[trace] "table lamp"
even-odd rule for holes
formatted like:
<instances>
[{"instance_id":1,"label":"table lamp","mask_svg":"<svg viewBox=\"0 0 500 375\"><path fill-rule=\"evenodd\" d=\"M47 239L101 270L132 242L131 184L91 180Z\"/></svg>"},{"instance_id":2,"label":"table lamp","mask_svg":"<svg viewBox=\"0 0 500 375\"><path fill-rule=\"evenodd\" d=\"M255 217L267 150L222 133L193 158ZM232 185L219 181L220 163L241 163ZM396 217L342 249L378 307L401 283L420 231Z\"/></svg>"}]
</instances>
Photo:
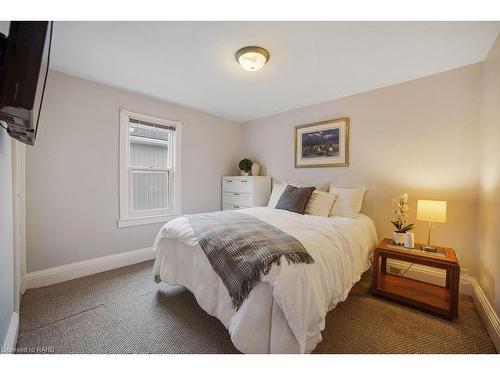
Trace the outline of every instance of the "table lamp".
<instances>
[{"instance_id":1,"label":"table lamp","mask_svg":"<svg viewBox=\"0 0 500 375\"><path fill-rule=\"evenodd\" d=\"M427 221L429 225L428 228L428 237L426 246L422 246L422 250L435 252L438 248L431 246L430 242L432 223L446 223L446 201L420 200L418 200L417 207L417 214L416 219L422 221Z\"/></svg>"}]
</instances>

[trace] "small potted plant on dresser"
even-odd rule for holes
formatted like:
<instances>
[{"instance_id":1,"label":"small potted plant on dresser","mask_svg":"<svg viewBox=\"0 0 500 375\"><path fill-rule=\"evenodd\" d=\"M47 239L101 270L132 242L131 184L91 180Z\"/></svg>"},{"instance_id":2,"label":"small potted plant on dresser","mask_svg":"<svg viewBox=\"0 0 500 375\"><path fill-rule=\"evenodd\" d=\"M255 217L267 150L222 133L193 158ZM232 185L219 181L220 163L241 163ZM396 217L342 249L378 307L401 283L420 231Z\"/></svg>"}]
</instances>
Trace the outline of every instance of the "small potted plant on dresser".
<instances>
[{"instance_id":1,"label":"small potted plant on dresser","mask_svg":"<svg viewBox=\"0 0 500 375\"><path fill-rule=\"evenodd\" d=\"M414 224L408 224L408 213L409 209L408 202L408 195L409 194L405 193L395 198L392 201L393 211L395 215L395 220L391 221L395 228L392 237L393 242L397 245L401 245L405 244L405 237L408 231L414 228Z\"/></svg>"},{"instance_id":2,"label":"small potted plant on dresser","mask_svg":"<svg viewBox=\"0 0 500 375\"><path fill-rule=\"evenodd\" d=\"M249 172L251 171L252 165L253 164L251 160L244 158L246 159L242 159L239 163L239 167L242 176L249 176Z\"/></svg>"}]
</instances>

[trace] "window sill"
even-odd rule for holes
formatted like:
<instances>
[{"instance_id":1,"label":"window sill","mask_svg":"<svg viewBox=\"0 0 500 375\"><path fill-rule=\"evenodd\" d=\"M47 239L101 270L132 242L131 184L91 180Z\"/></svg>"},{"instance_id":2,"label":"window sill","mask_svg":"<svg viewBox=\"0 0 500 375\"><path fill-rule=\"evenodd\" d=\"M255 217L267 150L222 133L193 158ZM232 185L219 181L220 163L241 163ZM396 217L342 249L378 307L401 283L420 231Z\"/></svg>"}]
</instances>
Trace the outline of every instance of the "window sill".
<instances>
[{"instance_id":1,"label":"window sill","mask_svg":"<svg viewBox=\"0 0 500 375\"><path fill-rule=\"evenodd\" d=\"M121 228L135 226L152 224L159 223L165 223L177 217L181 216L181 214L169 214L167 215L163 215L146 217L134 218L118 219L117 224L118 228Z\"/></svg>"}]
</instances>

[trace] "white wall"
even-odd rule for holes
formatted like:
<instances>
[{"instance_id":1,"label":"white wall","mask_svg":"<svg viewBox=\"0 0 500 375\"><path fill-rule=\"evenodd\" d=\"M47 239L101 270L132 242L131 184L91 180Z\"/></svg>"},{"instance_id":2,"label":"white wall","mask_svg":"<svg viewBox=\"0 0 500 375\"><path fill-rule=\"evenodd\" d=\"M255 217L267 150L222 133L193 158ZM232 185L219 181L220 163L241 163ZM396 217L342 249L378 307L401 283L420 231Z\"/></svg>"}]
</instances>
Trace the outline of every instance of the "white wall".
<instances>
[{"instance_id":1,"label":"white wall","mask_svg":"<svg viewBox=\"0 0 500 375\"><path fill-rule=\"evenodd\" d=\"M13 204L12 181L12 166L11 139L7 134L6 130L0 127L0 346L2 346L14 311L14 268L13 245Z\"/></svg>"},{"instance_id":2,"label":"white wall","mask_svg":"<svg viewBox=\"0 0 500 375\"><path fill-rule=\"evenodd\" d=\"M484 64L481 94L480 147L480 171L478 230L478 242L479 246L478 261L478 281L486 296L496 311L497 315L500 316L500 179L500 35L492 48Z\"/></svg>"},{"instance_id":3,"label":"white wall","mask_svg":"<svg viewBox=\"0 0 500 375\"><path fill-rule=\"evenodd\" d=\"M480 87L482 64L480 63L447 72L287 112L244 124L243 133L245 156L257 159L263 167L265 174L292 182L312 183L330 181L339 186L368 186L364 210L375 222L380 238L391 235L391 198L406 191L410 197L410 217L414 222L417 199L448 200L448 223L436 224L433 233L434 243L455 247L461 266L475 273L477 250L475 235L476 203L477 198L478 158L477 134L478 130ZM335 168L294 168L294 126L341 117L350 117L350 166ZM417 222L416 239L421 242L426 240L427 223Z\"/></svg>"},{"instance_id":4,"label":"white wall","mask_svg":"<svg viewBox=\"0 0 500 375\"><path fill-rule=\"evenodd\" d=\"M184 213L220 210L220 179L222 175L236 173L241 147L241 125L211 115L56 72L52 70L49 75L39 131L35 147L28 147L26 192L27 200L27 271L32 271L151 246L161 224L155 224L117 229L118 207L118 161L119 109L123 108L135 112L183 122L182 147L182 207Z\"/></svg>"},{"instance_id":5,"label":"white wall","mask_svg":"<svg viewBox=\"0 0 500 375\"><path fill-rule=\"evenodd\" d=\"M14 287L14 265L13 242L13 204L12 181L12 163L11 140L4 129L0 127L0 346L3 345L5 336L15 308ZM0 32L7 36L10 22L2 21L0 24Z\"/></svg>"}]
</instances>

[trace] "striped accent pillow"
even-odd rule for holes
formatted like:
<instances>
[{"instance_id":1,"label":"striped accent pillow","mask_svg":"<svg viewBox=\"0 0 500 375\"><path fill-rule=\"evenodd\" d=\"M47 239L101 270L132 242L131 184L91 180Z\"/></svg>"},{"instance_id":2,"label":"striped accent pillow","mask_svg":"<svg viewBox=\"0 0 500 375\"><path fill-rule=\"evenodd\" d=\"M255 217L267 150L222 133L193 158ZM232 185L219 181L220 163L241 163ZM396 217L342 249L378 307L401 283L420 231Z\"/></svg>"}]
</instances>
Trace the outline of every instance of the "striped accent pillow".
<instances>
[{"instance_id":1,"label":"striped accent pillow","mask_svg":"<svg viewBox=\"0 0 500 375\"><path fill-rule=\"evenodd\" d=\"M305 214L317 216L328 217L338 195L334 193L329 193L317 190L315 190L309 199L305 208Z\"/></svg>"}]
</instances>

